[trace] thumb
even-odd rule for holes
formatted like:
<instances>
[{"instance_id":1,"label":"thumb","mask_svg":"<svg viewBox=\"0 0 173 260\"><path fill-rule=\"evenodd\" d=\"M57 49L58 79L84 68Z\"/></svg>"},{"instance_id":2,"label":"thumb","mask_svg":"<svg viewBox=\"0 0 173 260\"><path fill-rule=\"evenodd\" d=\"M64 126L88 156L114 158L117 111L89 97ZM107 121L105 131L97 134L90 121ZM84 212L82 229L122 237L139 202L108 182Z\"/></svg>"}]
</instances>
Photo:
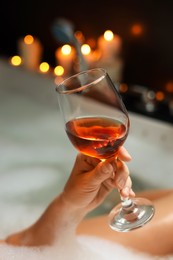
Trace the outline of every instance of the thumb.
<instances>
[{"instance_id":1,"label":"thumb","mask_svg":"<svg viewBox=\"0 0 173 260\"><path fill-rule=\"evenodd\" d=\"M101 162L91 171L90 178L92 178L93 183L98 185L102 183L104 181L114 176L114 169L113 167L109 162L105 161L106 162Z\"/></svg>"}]
</instances>

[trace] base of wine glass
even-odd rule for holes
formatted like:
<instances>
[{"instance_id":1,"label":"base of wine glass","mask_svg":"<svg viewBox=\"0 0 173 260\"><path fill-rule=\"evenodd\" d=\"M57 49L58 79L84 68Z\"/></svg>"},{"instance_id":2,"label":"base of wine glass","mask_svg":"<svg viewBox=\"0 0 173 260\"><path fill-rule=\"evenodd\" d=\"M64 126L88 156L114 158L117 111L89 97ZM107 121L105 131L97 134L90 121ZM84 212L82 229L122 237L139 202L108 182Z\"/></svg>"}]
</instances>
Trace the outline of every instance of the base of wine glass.
<instances>
[{"instance_id":1,"label":"base of wine glass","mask_svg":"<svg viewBox=\"0 0 173 260\"><path fill-rule=\"evenodd\" d=\"M109 215L109 226L114 230L120 232L127 232L138 228L141 227L151 220L154 215L155 210L154 207L150 201L144 198L133 198L135 199L131 200L131 204L126 206L122 206L122 203L118 204L117 206L113 208Z\"/></svg>"}]
</instances>

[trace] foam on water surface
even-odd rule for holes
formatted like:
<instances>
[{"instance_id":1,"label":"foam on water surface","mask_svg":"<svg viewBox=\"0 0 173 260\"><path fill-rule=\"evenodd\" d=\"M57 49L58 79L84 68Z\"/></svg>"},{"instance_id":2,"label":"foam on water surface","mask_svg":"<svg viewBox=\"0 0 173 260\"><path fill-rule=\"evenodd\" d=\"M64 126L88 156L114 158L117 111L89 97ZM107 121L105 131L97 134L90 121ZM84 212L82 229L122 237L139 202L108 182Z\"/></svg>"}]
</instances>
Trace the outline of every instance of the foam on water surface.
<instances>
[{"instance_id":1,"label":"foam on water surface","mask_svg":"<svg viewBox=\"0 0 173 260\"><path fill-rule=\"evenodd\" d=\"M168 257L155 257L129 250L117 244L101 239L95 237L85 236L79 236L77 241L69 241L68 238L62 242L51 247L35 248L17 247L9 246L4 244L0 245L0 260L60 260L117 260L115 259L122 260L126 259L131 260L150 260L154 259L161 260L172 260L173 258L172 256Z\"/></svg>"}]
</instances>

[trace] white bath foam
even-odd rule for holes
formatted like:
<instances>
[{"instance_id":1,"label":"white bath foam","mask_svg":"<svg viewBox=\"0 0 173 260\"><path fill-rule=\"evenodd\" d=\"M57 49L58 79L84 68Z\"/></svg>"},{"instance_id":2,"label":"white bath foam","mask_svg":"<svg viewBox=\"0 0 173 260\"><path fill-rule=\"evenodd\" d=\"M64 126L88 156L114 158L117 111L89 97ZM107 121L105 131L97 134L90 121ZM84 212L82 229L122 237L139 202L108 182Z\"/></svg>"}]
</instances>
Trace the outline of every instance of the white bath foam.
<instances>
[{"instance_id":1,"label":"white bath foam","mask_svg":"<svg viewBox=\"0 0 173 260\"><path fill-rule=\"evenodd\" d=\"M114 243L114 242L103 239L97 237L85 235L79 236L79 240L83 246L84 245L86 249L88 247L90 251L95 252L98 256L99 257L94 259L115 260L127 260L125 259L132 260L151 260L155 259L160 260L173 260L173 256L166 256L162 257L156 256L151 256L148 254L143 253L130 249L124 247L119 244Z\"/></svg>"},{"instance_id":2,"label":"white bath foam","mask_svg":"<svg viewBox=\"0 0 173 260\"><path fill-rule=\"evenodd\" d=\"M51 247L36 248L18 247L9 246L4 244L0 245L0 260L117 260L115 259L122 260L126 259L131 260L151 260L155 259L160 260L172 260L173 256L163 257L157 257L151 256L130 250L112 242L101 239L96 237L86 236L79 236L77 241L69 241L69 239L64 240L57 244Z\"/></svg>"},{"instance_id":3,"label":"white bath foam","mask_svg":"<svg viewBox=\"0 0 173 260\"><path fill-rule=\"evenodd\" d=\"M22 165L16 165L12 168L10 167L2 172L1 171L0 178L0 221L1 225L0 230L0 238L4 237L11 233L16 232L27 227L37 220L44 211L48 205L54 198L57 194L57 189L59 193L60 192L65 182L65 176L60 169L59 171L56 166L51 168L46 165L46 163L44 167L39 165Z\"/></svg>"},{"instance_id":4,"label":"white bath foam","mask_svg":"<svg viewBox=\"0 0 173 260\"><path fill-rule=\"evenodd\" d=\"M62 240L57 244L51 247L34 248L20 247L15 247L7 245L4 244L0 245L0 260L97 260L99 256L99 260L105 260L105 258L104 258L93 251L83 242L77 241L72 241L67 238L66 240Z\"/></svg>"}]
</instances>

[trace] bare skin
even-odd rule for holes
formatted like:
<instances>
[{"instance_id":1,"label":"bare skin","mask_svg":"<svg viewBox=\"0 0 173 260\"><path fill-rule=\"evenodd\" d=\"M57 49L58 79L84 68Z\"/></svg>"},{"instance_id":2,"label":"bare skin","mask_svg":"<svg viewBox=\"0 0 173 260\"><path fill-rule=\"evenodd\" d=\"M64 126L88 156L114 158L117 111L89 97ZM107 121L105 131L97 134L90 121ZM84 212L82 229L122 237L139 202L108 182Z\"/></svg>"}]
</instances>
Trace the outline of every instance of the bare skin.
<instances>
[{"instance_id":1,"label":"bare skin","mask_svg":"<svg viewBox=\"0 0 173 260\"><path fill-rule=\"evenodd\" d=\"M67 234L70 237L75 238L76 227L82 220L87 213L101 204L108 194L116 187L121 191L121 196L133 196L135 195L131 188L132 183L129 174L128 168L123 161L130 161L131 157L126 150L122 147L119 152L119 160L110 162L100 162L100 160L86 156L82 154L78 155L70 176L64 188L64 190L49 206L37 222L27 229L15 234L11 235L4 240L8 243L15 245L35 246L46 245L50 245L55 241L57 241Z\"/></svg>"},{"instance_id":2,"label":"bare skin","mask_svg":"<svg viewBox=\"0 0 173 260\"><path fill-rule=\"evenodd\" d=\"M173 242L172 238L173 234L173 210L172 206L173 196L173 190L163 190L159 191L155 191L142 193L137 194L137 196L145 197L152 200L155 206L156 211L155 215L152 220L148 224L141 228L130 232L125 233L121 233L113 231L109 228L108 224L107 215L85 220L86 221L81 222L77 230L77 234L85 234L97 236L120 244L133 249L137 250L141 252L149 253L153 255L168 255L173 253Z\"/></svg>"},{"instance_id":3,"label":"bare skin","mask_svg":"<svg viewBox=\"0 0 173 260\"><path fill-rule=\"evenodd\" d=\"M109 229L107 222L107 216L102 216L91 219L83 220L86 214L101 204L106 197L114 188L118 188L122 196L127 197L127 196L134 197L135 195L131 187L132 183L129 174L128 168L125 163L131 160L131 157L126 150L122 147L119 152L119 161L101 162L97 159L92 158L81 154L78 155L70 176L65 186L63 191L48 207L37 222L30 227L20 232L8 236L3 242L18 246L36 246L51 245L57 241L66 237L76 240L76 234L84 234L95 235L115 242L140 251L158 255L166 255L173 252L173 243L171 238L173 234L173 211L171 207L173 199L173 191L155 191L146 193L140 195L148 198L153 199L156 209L156 213L152 221L142 228L128 233L118 233ZM87 227L92 224L92 229Z\"/></svg>"}]
</instances>

